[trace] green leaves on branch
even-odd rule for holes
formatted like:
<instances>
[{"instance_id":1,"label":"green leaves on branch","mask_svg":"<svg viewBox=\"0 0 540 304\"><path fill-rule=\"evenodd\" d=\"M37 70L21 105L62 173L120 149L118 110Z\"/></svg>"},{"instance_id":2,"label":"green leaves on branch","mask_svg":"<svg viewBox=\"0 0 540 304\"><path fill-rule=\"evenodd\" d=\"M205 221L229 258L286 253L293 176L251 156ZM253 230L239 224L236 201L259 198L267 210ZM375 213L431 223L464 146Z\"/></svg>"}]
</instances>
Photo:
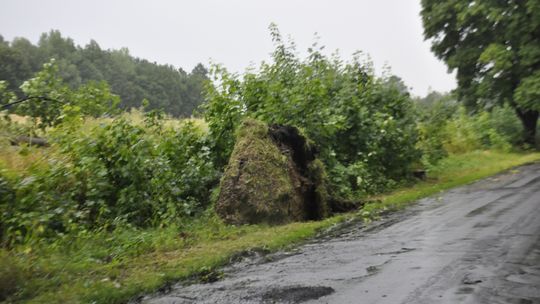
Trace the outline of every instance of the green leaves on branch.
<instances>
[{"instance_id":1,"label":"green leaves on branch","mask_svg":"<svg viewBox=\"0 0 540 304\"><path fill-rule=\"evenodd\" d=\"M535 111L540 112L540 70L533 74L523 79L519 85L514 93L514 99L520 108L530 109Z\"/></svg>"},{"instance_id":2,"label":"green leaves on branch","mask_svg":"<svg viewBox=\"0 0 540 304\"><path fill-rule=\"evenodd\" d=\"M477 150L498 150L507 152L520 144L521 139L518 135L523 132L523 128L511 107L507 105L503 106L496 106L491 109L473 113L468 112L464 106L459 104L451 94L441 94L434 92L417 102L419 140L417 146L422 152L422 163L428 168L434 165L443 158L449 155L469 152Z\"/></svg>"},{"instance_id":3,"label":"green leaves on branch","mask_svg":"<svg viewBox=\"0 0 540 304\"><path fill-rule=\"evenodd\" d=\"M120 101L119 97L111 92L107 83L103 82L90 82L81 86L74 90L69 87L60 77L58 67L53 59L51 61L43 65L43 69L37 73L34 77L24 82L21 86L22 92L28 97L34 98L16 105L15 113L29 116L35 119L36 124L43 129L49 126L53 126L57 125L66 119L81 118L84 116L98 117L104 114L115 112L117 106Z\"/></svg>"},{"instance_id":4,"label":"green leaves on branch","mask_svg":"<svg viewBox=\"0 0 540 304\"><path fill-rule=\"evenodd\" d=\"M458 96L469 109L481 110L485 107L490 108L496 105L509 104L514 108L524 127L524 141L529 144L534 144L540 105L539 93L540 87L539 75L540 67L540 5L537 0L503 1L478 0L474 1L458 0L422 0L422 10L421 14L424 26L424 37L432 41L432 50L435 55L446 62L450 70L456 70L458 85Z\"/></svg>"},{"instance_id":5,"label":"green leaves on branch","mask_svg":"<svg viewBox=\"0 0 540 304\"><path fill-rule=\"evenodd\" d=\"M390 75L382 78L375 77L371 63L362 61L358 53L350 63L343 63L337 54L330 57L323 54L323 48L316 43L308 51L307 59L299 59L294 43L286 44L273 24L270 29L275 46L271 63L262 62L258 70L249 70L242 75L231 74L220 66L213 66L211 73L214 81L207 89L207 103L205 107L205 115L215 147L217 164L223 166L227 163L234 141L234 131L244 117L251 117L270 123L292 125L300 128L320 149L321 156L328 168L333 168L330 175L336 195L353 196L348 189L358 189L357 193L373 192L385 186L369 187L356 181L364 178L381 180L377 184L385 184L384 180L399 179L405 176L411 163L418 159L419 155L415 148L416 136L415 125L411 110L411 101L407 92Z\"/></svg>"},{"instance_id":6,"label":"green leaves on branch","mask_svg":"<svg viewBox=\"0 0 540 304\"><path fill-rule=\"evenodd\" d=\"M103 122L98 125L75 128L56 128L49 131L52 147L57 153L49 153L46 166L35 166L25 176L3 177L0 170L0 219L0 233L3 243L22 242L30 239L53 238L59 235L84 233L90 230L112 229L120 225L140 227L181 224L183 220L203 210L209 202L209 190L215 183L218 176L211 159L210 146L206 133L192 122L186 122L177 128L165 127L161 122L148 118L148 125L140 125L122 118L117 118L109 122Z\"/></svg>"},{"instance_id":7,"label":"green leaves on branch","mask_svg":"<svg viewBox=\"0 0 540 304\"><path fill-rule=\"evenodd\" d=\"M16 95L8 89L8 85L6 81L0 81L0 106L8 104L16 101Z\"/></svg>"}]
</instances>

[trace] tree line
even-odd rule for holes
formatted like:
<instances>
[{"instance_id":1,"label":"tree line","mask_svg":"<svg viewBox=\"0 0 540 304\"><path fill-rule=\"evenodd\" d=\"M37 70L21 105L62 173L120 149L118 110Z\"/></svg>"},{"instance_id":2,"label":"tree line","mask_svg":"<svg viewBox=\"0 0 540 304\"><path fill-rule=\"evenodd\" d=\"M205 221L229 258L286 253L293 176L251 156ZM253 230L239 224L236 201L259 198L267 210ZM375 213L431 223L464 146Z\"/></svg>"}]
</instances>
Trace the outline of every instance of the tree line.
<instances>
[{"instance_id":1,"label":"tree line","mask_svg":"<svg viewBox=\"0 0 540 304\"><path fill-rule=\"evenodd\" d=\"M118 50L102 49L96 41L92 40L84 46L76 45L71 38L65 37L57 30L52 30L47 33L43 33L35 46L28 39L19 37L7 42L0 34L0 80L7 81L8 89L16 93L19 97L23 97L23 93L20 87L23 82L42 69L43 65L54 58L60 76L73 90L91 81L97 82L104 81L108 83L113 93L119 95L121 100L119 107L123 109L137 108L142 105L143 100L148 100L148 109L161 109L176 117L188 117L203 101L203 88L207 78L207 69L201 64L196 65L190 73L170 65L163 65L143 59L133 57L127 48L122 48Z\"/></svg>"}]
</instances>

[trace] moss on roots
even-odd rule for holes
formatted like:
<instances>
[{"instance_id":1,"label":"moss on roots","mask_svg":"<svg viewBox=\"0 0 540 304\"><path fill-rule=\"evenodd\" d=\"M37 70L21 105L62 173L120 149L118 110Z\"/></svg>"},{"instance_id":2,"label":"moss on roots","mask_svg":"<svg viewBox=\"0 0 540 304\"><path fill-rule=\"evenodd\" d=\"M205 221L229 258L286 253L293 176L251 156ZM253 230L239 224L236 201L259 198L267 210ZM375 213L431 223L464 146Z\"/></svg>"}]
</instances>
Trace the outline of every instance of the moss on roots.
<instances>
[{"instance_id":1,"label":"moss on roots","mask_svg":"<svg viewBox=\"0 0 540 304\"><path fill-rule=\"evenodd\" d=\"M219 198L216 204L216 211L226 222L234 224L250 224L257 223L280 224L295 221L321 219L327 215L327 211L324 167L321 162L315 159L315 149L309 145L307 140L294 127L277 125L268 126L260 121L247 118L242 124L237 134L237 141L221 182Z\"/></svg>"}]
</instances>

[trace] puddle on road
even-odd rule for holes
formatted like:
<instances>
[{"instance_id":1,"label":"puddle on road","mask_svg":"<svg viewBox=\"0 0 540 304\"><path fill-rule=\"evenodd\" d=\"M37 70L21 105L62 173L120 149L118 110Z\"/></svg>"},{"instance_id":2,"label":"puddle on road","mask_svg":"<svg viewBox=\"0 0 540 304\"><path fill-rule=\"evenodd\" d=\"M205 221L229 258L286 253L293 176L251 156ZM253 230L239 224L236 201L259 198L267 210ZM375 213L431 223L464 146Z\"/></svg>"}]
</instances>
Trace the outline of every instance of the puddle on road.
<instances>
[{"instance_id":1,"label":"puddle on road","mask_svg":"<svg viewBox=\"0 0 540 304\"><path fill-rule=\"evenodd\" d=\"M374 254L376 255L394 255L401 254L416 250L416 248L408 248L404 247L399 250L387 252L382 252Z\"/></svg>"},{"instance_id":2,"label":"puddle on road","mask_svg":"<svg viewBox=\"0 0 540 304\"><path fill-rule=\"evenodd\" d=\"M262 299L263 303L299 303L304 302L310 300L314 300L327 295L331 294L335 291L332 287L322 286L290 286L286 287L273 289L267 292L262 295Z\"/></svg>"}]
</instances>

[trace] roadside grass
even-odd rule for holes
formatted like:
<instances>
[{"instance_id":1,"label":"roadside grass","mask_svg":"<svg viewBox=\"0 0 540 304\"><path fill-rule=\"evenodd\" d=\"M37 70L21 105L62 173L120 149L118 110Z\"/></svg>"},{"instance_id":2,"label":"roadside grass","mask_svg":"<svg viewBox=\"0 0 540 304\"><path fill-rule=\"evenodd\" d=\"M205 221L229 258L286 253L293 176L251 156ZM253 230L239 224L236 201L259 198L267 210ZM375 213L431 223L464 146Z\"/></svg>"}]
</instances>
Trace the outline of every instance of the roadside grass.
<instances>
[{"instance_id":1,"label":"roadside grass","mask_svg":"<svg viewBox=\"0 0 540 304\"><path fill-rule=\"evenodd\" d=\"M259 225L231 226L223 224L211 211L181 226L145 230L125 228L110 232L89 232L74 236L66 236L52 243L30 243L8 250L0 249L0 298L3 290L18 288L6 302L51 303L123 303L132 298L142 294L153 292L175 281L191 278L198 281L212 281L222 277L219 268L243 253L253 250L268 252L279 250L303 241L346 220L361 217L369 221L377 217L384 211L400 209L420 198L432 195L447 189L472 182L522 164L540 160L540 153L510 153L483 151L451 156L429 170L427 180L388 194L371 197L368 203L359 211L335 216L322 221L295 223L274 227Z\"/></svg>"},{"instance_id":2,"label":"roadside grass","mask_svg":"<svg viewBox=\"0 0 540 304\"><path fill-rule=\"evenodd\" d=\"M421 198L433 195L439 192L470 183L496 174L516 166L540 160L540 152L522 153L515 153L492 151L474 151L462 154L452 155L442 160L435 166L428 169L426 181L419 182L411 186L396 190L390 193L371 197L369 203L365 204L361 211L361 216L368 220L372 219L382 212L401 209L410 203L415 201Z\"/></svg>"}]
</instances>

